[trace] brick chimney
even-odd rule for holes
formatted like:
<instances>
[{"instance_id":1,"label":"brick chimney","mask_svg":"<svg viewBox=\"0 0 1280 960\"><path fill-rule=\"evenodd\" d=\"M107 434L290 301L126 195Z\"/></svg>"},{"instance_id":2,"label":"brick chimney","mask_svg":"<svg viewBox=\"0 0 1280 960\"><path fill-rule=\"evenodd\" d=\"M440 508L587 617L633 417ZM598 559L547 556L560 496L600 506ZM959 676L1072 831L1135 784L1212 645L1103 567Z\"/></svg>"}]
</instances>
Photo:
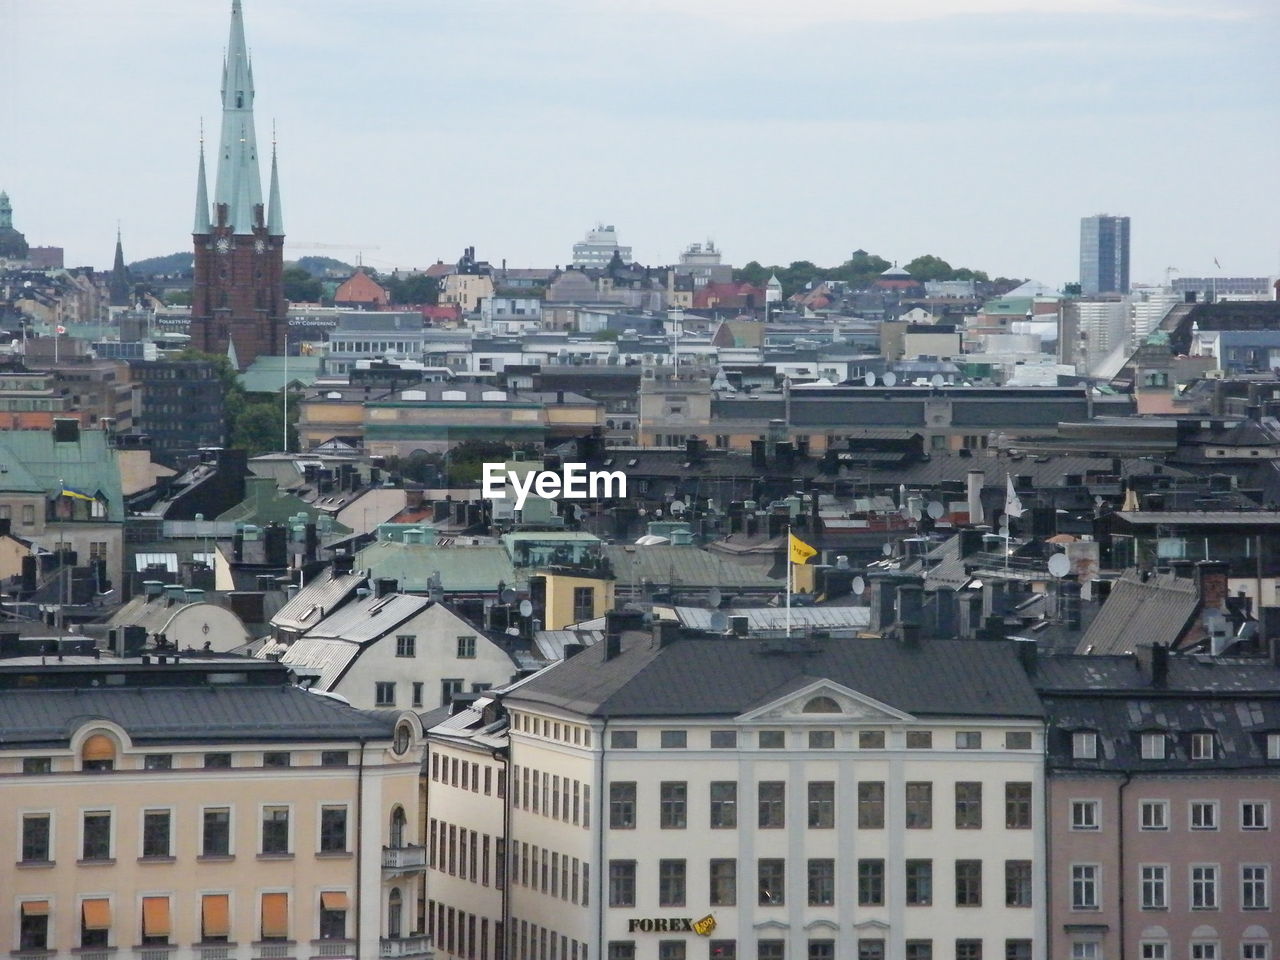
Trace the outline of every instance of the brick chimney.
<instances>
[{"instance_id":1,"label":"brick chimney","mask_svg":"<svg viewBox=\"0 0 1280 960\"><path fill-rule=\"evenodd\" d=\"M1196 575L1198 580L1200 601L1203 609L1225 611L1228 594L1228 564L1222 561L1205 560L1196 563Z\"/></svg>"}]
</instances>

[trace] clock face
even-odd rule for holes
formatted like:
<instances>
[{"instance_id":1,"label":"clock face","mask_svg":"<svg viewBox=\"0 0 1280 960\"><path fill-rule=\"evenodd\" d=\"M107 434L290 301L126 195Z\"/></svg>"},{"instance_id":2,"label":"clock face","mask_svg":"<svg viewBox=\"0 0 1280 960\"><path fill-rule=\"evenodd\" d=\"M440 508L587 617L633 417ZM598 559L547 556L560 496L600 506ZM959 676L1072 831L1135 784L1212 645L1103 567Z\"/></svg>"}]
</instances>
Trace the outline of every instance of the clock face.
<instances>
[{"instance_id":1,"label":"clock face","mask_svg":"<svg viewBox=\"0 0 1280 960\"><path fill-rule=\"evenodd\" d=\"M254 244L254 249L259 255L266 251L266 245L265 241L261 239L257 239Z\"/></svg>"},{"instance_id":2,"label":"clock face","mask_svg":"<svg viewBox=\"0 0 1280 960\"><path fill-rule=\"evenodd\" d=\"M215 243L215 248L218 253L225 254L230 250L230 240L226 237L220 237Z\"/></svg>"}]
</instances>

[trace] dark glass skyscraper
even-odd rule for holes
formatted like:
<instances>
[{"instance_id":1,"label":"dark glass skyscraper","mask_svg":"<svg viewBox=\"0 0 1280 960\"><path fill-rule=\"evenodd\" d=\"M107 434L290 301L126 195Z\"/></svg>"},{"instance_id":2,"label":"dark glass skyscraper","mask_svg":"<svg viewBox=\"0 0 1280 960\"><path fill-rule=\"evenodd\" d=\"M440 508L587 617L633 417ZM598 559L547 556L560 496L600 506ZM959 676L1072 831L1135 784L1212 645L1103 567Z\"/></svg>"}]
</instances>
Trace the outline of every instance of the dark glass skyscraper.
<instances>
[{"instance_id":1,"label":"dark glass skyscraper","mask_svg":"<svg viewBox=\"0 0 1280 960\"><path fill-rule=\"evenodd\" d=\"M1109 293L1128 293L1130 283L1130 218L1101 214L1081 219L1080 260L1080 282L1085 296Z\"/></svg>"}]
</instances>

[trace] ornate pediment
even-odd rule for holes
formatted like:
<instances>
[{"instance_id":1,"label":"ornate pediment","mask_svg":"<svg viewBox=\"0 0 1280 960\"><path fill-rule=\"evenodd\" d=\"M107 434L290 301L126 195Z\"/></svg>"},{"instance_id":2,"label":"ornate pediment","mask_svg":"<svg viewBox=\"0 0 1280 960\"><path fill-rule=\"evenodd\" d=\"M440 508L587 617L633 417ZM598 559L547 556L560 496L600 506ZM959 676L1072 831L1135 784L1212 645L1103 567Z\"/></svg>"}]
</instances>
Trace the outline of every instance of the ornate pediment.
<instances>
[{"instance_id":1,"label":"ornate pediment","mask_svg":"<svg viewBox=\"0 0 1280 960\"><path fill-rule=\"evenodd\" d=\"M793 691L743 714L737 719L748 722L788 722L803 721L809 723L893 723L914 721L914 717L898 709L830 680L820 679L797 691Z\"/></svg>"}]
</instances>

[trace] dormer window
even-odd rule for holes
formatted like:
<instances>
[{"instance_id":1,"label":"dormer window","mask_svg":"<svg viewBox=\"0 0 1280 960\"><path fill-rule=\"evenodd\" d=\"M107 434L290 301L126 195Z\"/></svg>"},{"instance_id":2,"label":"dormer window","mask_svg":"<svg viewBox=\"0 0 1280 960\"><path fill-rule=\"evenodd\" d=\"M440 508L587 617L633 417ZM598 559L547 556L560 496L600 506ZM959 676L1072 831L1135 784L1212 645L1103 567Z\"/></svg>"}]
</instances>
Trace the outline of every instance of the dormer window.
<instances>
[{"instance_id":1,"label":"dormer window","mask_svg":"<svg viewBox=\"0 0 1280 960\"><path fill-rule=\"evenodd\" d=\"M1268 760L1280 760L1280 733L1268 733L1266 737L1266 755Z\"/></svg>"},{"instance_id":2,"label":"dormer window","mask_svg":"<svg viewBox=\"0 0 1280 960\"><path fill-rule=\"evenodd\" d=\"M1145 760L1163 760L1166 756L1166 736L1161 732L1146 732L1141 735L1141 757Z\"/></svg>"},{"instance_id":3,"label":"dormer window","mask_svg":"<svg viewBox=\"0 0 1280 960\"><path fill-rule=\"evenodd\" d=\"M85 742L81 750L82 769L86 771L110 771L114 769L116 754L116 745L112 738L104 734L96 734L89 737Z\"/></svg>"},{"instance_id":4,"label":"dormer window","mask_svg":"<svg viewBox=\"0 0 1280 960\"><path fill-rule=\"evenodd\" d=\"M1214 736L1212 732L1198 732L1191 734L1190 753L1192 760L1214 760Z\"/></svg>"},{"instance_id":5,"label":"dormer window","mask_svg":"<svg viewBox=\"0 0 1280 960\"><path fill-rule=\"evenodd\" d=\"M1072 758L1077 759L1097 759L1097 734L1093 731L1078 731L1072 734Z\"/></svg>"}]
</instances>

